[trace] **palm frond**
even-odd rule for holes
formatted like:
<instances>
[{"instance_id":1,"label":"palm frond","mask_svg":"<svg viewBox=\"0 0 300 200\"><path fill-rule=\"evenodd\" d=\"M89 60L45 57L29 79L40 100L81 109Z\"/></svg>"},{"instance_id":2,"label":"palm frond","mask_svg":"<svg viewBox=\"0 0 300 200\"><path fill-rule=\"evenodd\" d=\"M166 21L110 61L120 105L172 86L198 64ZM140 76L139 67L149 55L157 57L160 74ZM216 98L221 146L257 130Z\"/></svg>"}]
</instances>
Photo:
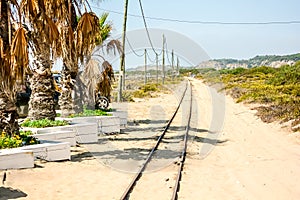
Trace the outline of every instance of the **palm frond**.
<instances>
[{"instance_id":1,"label":"palm frond","mask_svg":"<svg viewBox=\"0 0 300 200\"><path fill-rule=\"evenodd\" d=\"M81 62L83 62L83 60L84 56L89 55L94 47L97 34L99 30L98 22L98 18L94 13L90 12L91 13L84 13L80 19L78 23L76 37L77 35L76 41L77 45L77 55Z\"/></svg>"},{"instance_id":2,"label":"palm frond","mask_svg":"<svg viewBox=\"0 0 300 200\"><path fill-rule=\"evenodd\" d=\"M2 38L0 36L0 59L3 59L4 57L4 46Z\"/></svg>"},{"instance_id":3,"label":"palm frond","mask_svg":"<svg viewBox=\"0 0 300 200\"><path fill-rule=\"evenodd\" d=\"M107 44L107 53L113 52L114 56L116 53L116 49L119 54L121 54L122 50L122 45L120 41L118 40L110 40Z\"/></svg>"},{"instance_id":4,"label":"palm frond","mask_svg":"<svg viewBox=\"0 0 300 200\"><path fill-rule=\"evenodd\" d=\"M44 0L46 14L50 17L57 20L62 19L66 19L68 13L66 9L67 9L66 4L69 1L61 0Z\"/></svg>"},{"instance_id":5,"label":"palm frond","mask_svg":"<svg viewBox=\"0 0 300 200\"><path fill-rule=\"evenodd\" d=\"M56 41L57 41L59 37L59 33L58 29L56 25L52 20L51 18L46 15L44 15L46 21L45 24L46 22L45 26L46 24L45 30L47 34L48 32L48 37L49 41L51 44Z\"/></svg>"},{"instance_id":6,"label":"palm frond","mask_svg":"<svg viewBox=\"0 0 300 200\"><path fill-rule=\"evenodd\" d=\"M26 35L26 31L23 27L19 27L21 28L18 28L13 39L11 49L11 55L14 75L15 79L18 80L23 81L24 76L26 67L28 66L28 53Z\"/></svg>"},{"instance_id":7,"label":"palm frond","mask_svg":"<svg viewBox=\"0 0 300 200\"><path fill-rule=\"evenodd\" d=\"M102 45L103 41L105 41L110 35L112 29L112 25L110 23L106 23L107 17L108 17L108 13L104 13L100 16L99 21L99 31L96 37L96 41L95 42L97 46L100 45Z\"/></svg>"},{"instance_id":8,"label":"palm frond","mask_svg":"<svg viewBox=\"0 0 300 200\"><path fill-rule=\"evenodd\" d=\"M107 61L104 61L102 65L103 69L102 75L106 76L110 79L108 80L115 80L113 68L111 64Z\"/></svg>"},{"instance_id":9,"label":"palm frond","mask_svg":"<svg viewBox=\"0 0 300 200\"><path fill-rule=\"evenodd\" d=\"M21 4L21 8L24 12L26 16L27 15L28 18L31 17L33 18L36 17L39 11L38 1L36 0L23 0Z\"/></svg>"}]
</instances>

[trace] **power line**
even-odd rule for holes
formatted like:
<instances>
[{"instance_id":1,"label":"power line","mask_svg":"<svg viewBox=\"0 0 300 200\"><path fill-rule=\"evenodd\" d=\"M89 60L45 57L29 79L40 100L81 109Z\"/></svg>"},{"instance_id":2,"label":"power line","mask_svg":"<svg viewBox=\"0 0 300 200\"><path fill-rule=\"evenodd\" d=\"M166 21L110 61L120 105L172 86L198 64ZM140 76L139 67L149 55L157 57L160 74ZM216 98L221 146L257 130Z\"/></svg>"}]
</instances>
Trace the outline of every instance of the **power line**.
<instances>
[{"instance_id":1,"label":"power line","mask_svg":"<svg viewBox=\"0 0 300 200\"><path fill-rule=\"evenodd\" d=\"M147 24L145 18L143 9L142 5L141 0L139 0L139 3L142 15L143 20L147 35L149 41L152 49L153 51L156 55L160 55L162 52L159 54L156 52L153 46L150 36L147 26Z\"/></svg>"},{"instance_id":2,"label":"power line","mask_svg":"<svg viewBox=\"0 0 300 200\"><path fill-rule=\"evenodd\" d=\"M152 60L148 52L146 52L147 54L147 56L150 62L153 63L156 61L154 60Z\"/></svg>"},{"instance_id":3,"label":"power line","mask_svg":"<svg viewBox=\"0 0 300 200\"><path fill-rule=\"evenodd\" d=\"M127 37L126 35L126 39L129 46L131 50L136 56L141 57L145 55L145 53L144 53L140 55L135 51L131 45L131 43L130 43L128 38Z\"/></svg>"},{"instance_id":4,"label":"power line","mask_svg":"<svg viewBox=\"0 0 300 200\"><path fill-rule=\"evenodd\" d=\"M281 25L296 24L300 24L300 20L280 21L275 21L255 22L228 22L214 21L210 21L190 20L184 20L167 18L155 17L145 17L144 15L144 18L152 20L163 21L173 22L182 23L197 24L216 25ZM99 7L94 6L90 6L100 10L117 14L121 15L125 14L124 13L107 9L103 9ZM141 18L142 16L134 14L128 14L128 16Z\"/></svg>"}]
</instances>

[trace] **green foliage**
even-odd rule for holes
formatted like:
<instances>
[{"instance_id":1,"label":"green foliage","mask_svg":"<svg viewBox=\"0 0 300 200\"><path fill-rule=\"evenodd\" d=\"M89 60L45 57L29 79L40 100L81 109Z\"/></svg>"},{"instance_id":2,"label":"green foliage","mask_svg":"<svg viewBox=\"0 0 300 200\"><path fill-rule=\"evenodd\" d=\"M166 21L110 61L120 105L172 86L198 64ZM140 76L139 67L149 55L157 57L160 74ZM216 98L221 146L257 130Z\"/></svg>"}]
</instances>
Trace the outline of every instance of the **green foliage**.
<instances>
[{"instance_id":1,"label":"green foliage","mask_svg":"<svg viewBox=\"0 0 300 200\"><path fill-rule=\"evenodd\" d=\"M153 92L157 92L160 91L159 86L161 85L157 84L147 84L142 86L139 88L140 89L133 92L133 96L137 98L152 97L153 97Z\"/></svg>"},{"instance_id":2,"label":"green foliage","mask_svg":"<svg viewBox=\"0 0 300 200\"><path fill-rule=\"evenodd\" d=\"M300 119L300 62L298 62L292 66L283 66L279 68L275 68L264 66L256 67L248 69L236 68L238 69L224 69L213 73L209 72L203 76L206 81L215 83L221 80L225 84L225 88L233 97L237 99L237 102L260 103L265 105L258 108L258 115L265 121L270 122L276 120L281 120L285 121L293 119Z\"/></svg>"},{"instance_id":3,"label":"green foliage","mask_svg":"<svg viewBox=\"0 0 300 200\"><path fill-rule=\"evenodd\" d=\"M84 111L80 113L70 115L69 118L80 117L95 116L106 116L111 115L105 111L99 109L93 110L88 109L84 108Z\"/></svg>"},{"instance_id":4,"label":"green foliage","mask_svg":"<svg viewBox=\"0 0 300 200\"><path fill-rule=\"evenodd\" d=\"M232 65L241 66L246 66L249 68L250 68L263 65L269 65L273 62L279 61L294 61L296 62L300 60L300 53L296 54L280 56L274 55L257 56L252 58L248 60L244 60L228 59L215 59L211 61L217 62L219 66L225 67L230 64Z\"/></svg>"},{"instance_id":5,"label":"green foliage","mask_svg":"<svg viewBox=\"0 0 300 200\"><path fill-rule=\"evenodd\" d=\"M236 68L234 69L225 69L219 70L219 73L222 74L230 74L235 75L240 74L246 71L246 69L244 68Z\"/></svg>"},{"instance_id":6,"label":"green foliage","mask_svg":"<svg viewBox=\"0 0 300 200\"><path fill-rule=\"evenodd\" d=\"M0 149L15 148L27 145L38 144L39 142L37 139L32 136L31 137L32 133L31 131L20 131L20 134L14 134L14 136L9 136L4 132L3 131L0 137Z\"/></svg>"},{"instance_id":7,"label":"green foliage","mask_svg":"<svg viewBox=\"0 0 300 200\"><path fill-rule=\"evenodd\" d=\"M189 75L190 74L198 74L199 72L199 70L195 68L180 68L179 71L179 73L185 76Z\"/></svg>"},{"instance_id":8,"label":"green foliage","mask_svg":"<svg viewBox=\"0 0 300 200\"><path fill-rule=\"evenodd\" d=\"M62 120L55 120L55 121L47 119L42 119L40 120L26 120L20 125L23 127L40 128L50 127L59 126L63 126L68 125L70 124L66 121Z\"/></svg>"}]
</instances>

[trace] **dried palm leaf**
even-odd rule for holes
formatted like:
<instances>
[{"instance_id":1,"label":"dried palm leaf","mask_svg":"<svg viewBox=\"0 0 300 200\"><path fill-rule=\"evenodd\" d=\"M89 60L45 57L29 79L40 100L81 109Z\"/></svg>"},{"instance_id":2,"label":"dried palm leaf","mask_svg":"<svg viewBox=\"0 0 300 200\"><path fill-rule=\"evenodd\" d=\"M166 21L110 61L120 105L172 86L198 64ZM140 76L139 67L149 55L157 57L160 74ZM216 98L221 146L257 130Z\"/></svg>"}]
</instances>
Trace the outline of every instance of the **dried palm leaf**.
<instances>
[{"instance_id":1,"label":"dried palm leaf","mask_svg":"<svg viewBox=\"0 0 300 200\"><path fill-rule=\"evenodd\" d=\"M108 42L107 45L107 53L113 52L114 56L116 53L116 49L119 54L121 54L122 50L122 45L120 41L118 40L112 40Z\"/></svg>"},{"instance_id":2,"label":"dried palm leaf","mask_svg":"<svg viewBox=\"0 0 300 200\"><path fill-rule=\"evenodd\" d=\"M111 80L115 80L113 68L111 64L107 61L104 61L102 65L103 69L104 69L103 72L105 72L105 75L108 76L109 79Z\"/></svg>"},{"instance_id":3,"label":"dried palm leaf","mask_svg":"<svg viewBox=\"0 0 300 200\"><path fill-rule=\"evenodd\" d=\"M82 79L84 84L87 89L87 93L86 95L90 98L94 98L95 91L97 84L98 81L101 77L101 73L99 68L99 64L96 60L90 59L86 66L84 71L82 74Z\"/></svg>"},{"instance_id":4,"label":"dried palm leaf","mask_svg":"<svg viewBox=\"0 0 300 200\"><path fill-rule=\"evenodd\" d=\"M3 59L4 57L4 46L2 38L0 36L0 59Z\"/></svg>"},{"instance_id":5,"label":"dried palm leaf","mask_svg":"<svg viewBox=\"0 0 300 200\"><path fill-rule=\"evenodd\" d=\"M62 0L47 0L49 1L44 1L46 14L50 17L57 20L62 19L66 19L68 14L66 5L68 1Z\"/></svg>"},{"instance_id":6,"label":"dried palm leaf","mask_svg":"<svg viewBox=\"0 0 300 200\"><path fill-rule=\"evenodd\" d=\"M102 65L103 70L101 74L101 79L98 80L96 87L96 91L101 93L102 96L109 97L112 89L111 83L113 79L114 81L114 74L113 69L110 63L106 61L104 61Z\"/></svg>"},{"instance_id":7,"label":"dried palm leaf","mask_svg":"<svg viewBox=\"0 0 300 200\"><path fill-rule=\"evenodd\" d=\"M21 4L21 8L27 16L28 18L31 17L33 18L36 17L39 11L38 0L23 0Z\"/></svg>"},{"instance_id":8,"label":"dried palm leaf","mask_svg":"<svg viewBox=\"0 0 300 200\"><path fill-rule=\"evenodd\" d=\"M53 42L57 41L59 38L59 33L58 29L56 25L52 20L51 18L50 18L46 15L44 15L46 23L45 32L48 33L48 38L50 43L53 44Z\"/></svg>"},{"instance_id":9,"label":"dried palm leaf","mask_svg":"<svg viewBox=\"0 0 300 200\"><path fill-rule=\"evenodd\" d=\"M90 54L95 45L95 43L96 37L99 31L98 21L99 19L98 18L94 13L90 12L91 13L84 13L80 19L77 28L76 40L77 52L78 57L82 63L83 62L84 55L85 56Z\"/></svg>"},{"instance_id":10,"label":"dried palm leaf","mask_svg":"<svg viewBox=\"0 0 300 200\"><path fill-rule=\"evenodd\" d=\"M11 55L13 67L14 77L16 80L20 80L23 81L24 76L26 67L28 66L28 53L26 35L26 31L23 27L19 27L21 28L18 28L13 39L11 49Z\"/></svg>"}]
</instances>

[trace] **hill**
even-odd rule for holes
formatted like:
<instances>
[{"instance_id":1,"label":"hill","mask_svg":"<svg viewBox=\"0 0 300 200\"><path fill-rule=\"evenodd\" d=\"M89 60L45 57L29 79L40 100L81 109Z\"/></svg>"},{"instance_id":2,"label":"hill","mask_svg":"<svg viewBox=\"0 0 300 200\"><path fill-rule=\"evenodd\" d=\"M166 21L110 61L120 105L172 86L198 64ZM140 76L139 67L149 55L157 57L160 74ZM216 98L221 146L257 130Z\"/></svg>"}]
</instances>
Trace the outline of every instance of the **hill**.
<instances>
[{"instance_id":1,"label":"hill","mask_svg":"<svg viewBox=\"0 0 300 200\"><path fill-rule=\"evenodd\" d=\"M270 66L276 68L277 68L283 65L292 65L296 63L296 62L300 60L300 53L297 54L285 55L282 56L274 55L256 56L248 60L227 59L215 59L203 62L198 65L197 68L213 68L220 69L227 68L231 69L240 67L245 68L250 68L258 66Z\"/></svg>"}]
</instances>

